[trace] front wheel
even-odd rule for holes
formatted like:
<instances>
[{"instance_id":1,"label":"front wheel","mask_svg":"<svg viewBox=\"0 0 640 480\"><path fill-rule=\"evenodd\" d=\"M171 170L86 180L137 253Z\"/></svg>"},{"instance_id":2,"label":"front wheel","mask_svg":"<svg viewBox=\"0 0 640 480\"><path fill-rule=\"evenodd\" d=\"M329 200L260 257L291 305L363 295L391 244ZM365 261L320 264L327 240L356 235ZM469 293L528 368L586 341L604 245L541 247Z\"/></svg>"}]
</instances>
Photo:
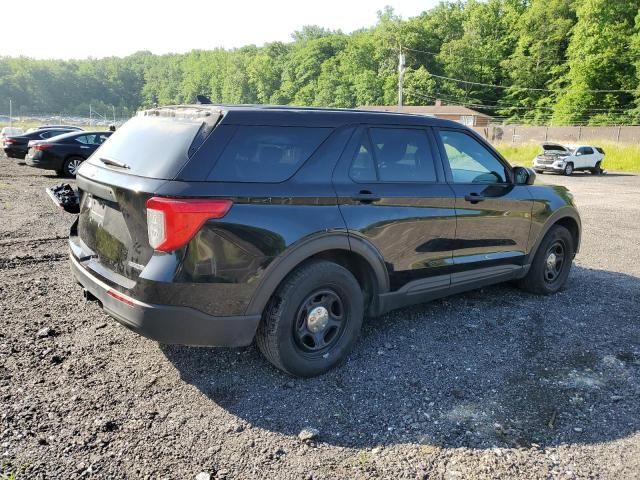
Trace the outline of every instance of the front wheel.
<instances>
[{"instance_id":1,"label":"front wheel","mask_svg":"<svg viewBox=\"0 0 640 480\"><path fill-rule=\"evenodd\" d=\"M569 162L570 163L567 163L563 171L564 175L568 176L572 175L573 171L574 171L574 167L573 163Z\"/></svg>"},{"instance_id":2,"label":"front wheel","mask_svg":"<svg viewBox=\"0 0 640 480\"><path fill-rule=\"evenodd\" d=\"M554 225L547 233L539 246L527 275L519 282L519 286L529 292L546 295L555 293L563 287L569 275L573 258L574 249L572 236L566 228L560 225Z\"/></svg>"},{"instance_id":3,"label":"front wheel","mask_svg":"<svg viewBox=\"0 0 640 480\"><path fill-rule=\"evenodd\" d=\"M71 157L66 160L63 165L62 170L62 175L69 177L75 177L80 166L84 160L80 157Z\"/></svg>"},{"instance_id":4,"label":"front wheel","mask_svg":"<svg viewBox=\"0 0 640 480\"><path fill-rule=\"evenodd\" d=\"M345 359L352 348L358 336L362 325L364 306L363 294L359 284L350 271L339 265L326 261L312 261L298 268L281 284L265 309L256 337L257 346L266 358L276 367L294 376L309 377L325 373Z\"/></svg>"}]
</instances>

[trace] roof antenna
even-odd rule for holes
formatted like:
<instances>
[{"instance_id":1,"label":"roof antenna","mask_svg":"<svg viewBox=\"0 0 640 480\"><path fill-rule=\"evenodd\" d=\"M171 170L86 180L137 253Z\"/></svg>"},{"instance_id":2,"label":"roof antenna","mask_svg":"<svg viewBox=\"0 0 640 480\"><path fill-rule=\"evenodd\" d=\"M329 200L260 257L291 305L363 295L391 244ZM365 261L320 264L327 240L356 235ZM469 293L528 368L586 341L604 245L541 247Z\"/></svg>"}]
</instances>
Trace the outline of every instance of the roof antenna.
<instances>
[{"instance_id":1,"label":"roof antenna","mask_svg":"<svg viewBox=\"0 0 640 480\"><path fill-rule=\"evenodd\" d=\"M197 102L197 104L212 104L211 100L206 96L204 95L198 95L196 96Z\"/></svg>"}]
</instances>

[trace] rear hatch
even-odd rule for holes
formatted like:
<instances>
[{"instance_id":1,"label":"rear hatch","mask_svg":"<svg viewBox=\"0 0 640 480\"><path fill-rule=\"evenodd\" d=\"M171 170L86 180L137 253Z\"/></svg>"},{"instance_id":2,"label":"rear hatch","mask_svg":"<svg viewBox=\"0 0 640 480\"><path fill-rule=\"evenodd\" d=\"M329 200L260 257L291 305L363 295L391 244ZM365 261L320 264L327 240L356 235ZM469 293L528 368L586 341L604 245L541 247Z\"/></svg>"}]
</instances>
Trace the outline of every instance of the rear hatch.
<instances>
[{"instance_id":1,"label":"rear hatch","mask_svg":"<svg viewBox=\"0 0 640 480\"><path fill-rule=\"evenodd\" d=\"M161 185L176 177L219 120L221 114L211 109L167 109L144 112L130 120L113 134L80 168L77 178L80 198L80 211L77 227L77 237L71 237L71 245L74 255L80 259L87 260L86 266L102 276L126 288L132 288L140 274L153 255L153 250L149 244L147 231L146 202Z\"/></svg>"}]
</instances>

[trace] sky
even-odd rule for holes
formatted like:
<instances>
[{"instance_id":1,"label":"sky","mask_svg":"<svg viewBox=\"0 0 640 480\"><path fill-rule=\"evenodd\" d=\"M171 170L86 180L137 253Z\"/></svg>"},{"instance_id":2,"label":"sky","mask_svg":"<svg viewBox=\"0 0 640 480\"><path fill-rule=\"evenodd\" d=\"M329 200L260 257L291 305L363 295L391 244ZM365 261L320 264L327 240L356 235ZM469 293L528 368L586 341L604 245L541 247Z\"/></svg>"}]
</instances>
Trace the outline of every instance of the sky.
<instances>
[{"instance_id":1,"label":"sky","mask_svg":"<svg viewBox=\"0 0 640 480\"><path fill-rule=\"evenodd\" d=\"M377 12L389 4L403 18L414 16L436 5L439 0L278 0L260 1L238 0L158 0L109 0L98 2L83 0L29 0L7 0L2 2L0 40L0 56L25 56L37 58L78 58L114 56L125 56L141 50L148 50L156 54L185 52L195 49L232 48L250 44L261 45L268 41L291 41L291 33L305 25L317 25L332 29L339 29L346 33L376 24Z\"/></svg>"}]
</instances>

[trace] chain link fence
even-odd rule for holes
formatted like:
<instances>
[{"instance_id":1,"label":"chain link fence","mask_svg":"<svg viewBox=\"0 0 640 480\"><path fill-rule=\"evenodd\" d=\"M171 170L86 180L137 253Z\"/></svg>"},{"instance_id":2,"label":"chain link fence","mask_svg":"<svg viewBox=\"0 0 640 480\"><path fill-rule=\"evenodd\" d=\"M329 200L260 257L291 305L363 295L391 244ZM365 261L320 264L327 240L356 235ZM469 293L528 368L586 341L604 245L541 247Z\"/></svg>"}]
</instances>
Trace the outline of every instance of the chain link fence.
<instances>
[{"instance_id":1,"label":"chain link fence","mask_svg":"<svg viewBox=\"0 0 640 480\"><path fill-rule=\"evenodd\" d=\"M485 127L474 127L475 131L492 143L513 144L550 142L565 143L587 143L599 141L603 141L624 144L640 144L640 126L536 126L509 124L491 125Z\"/></svg>"}]
</instances>

